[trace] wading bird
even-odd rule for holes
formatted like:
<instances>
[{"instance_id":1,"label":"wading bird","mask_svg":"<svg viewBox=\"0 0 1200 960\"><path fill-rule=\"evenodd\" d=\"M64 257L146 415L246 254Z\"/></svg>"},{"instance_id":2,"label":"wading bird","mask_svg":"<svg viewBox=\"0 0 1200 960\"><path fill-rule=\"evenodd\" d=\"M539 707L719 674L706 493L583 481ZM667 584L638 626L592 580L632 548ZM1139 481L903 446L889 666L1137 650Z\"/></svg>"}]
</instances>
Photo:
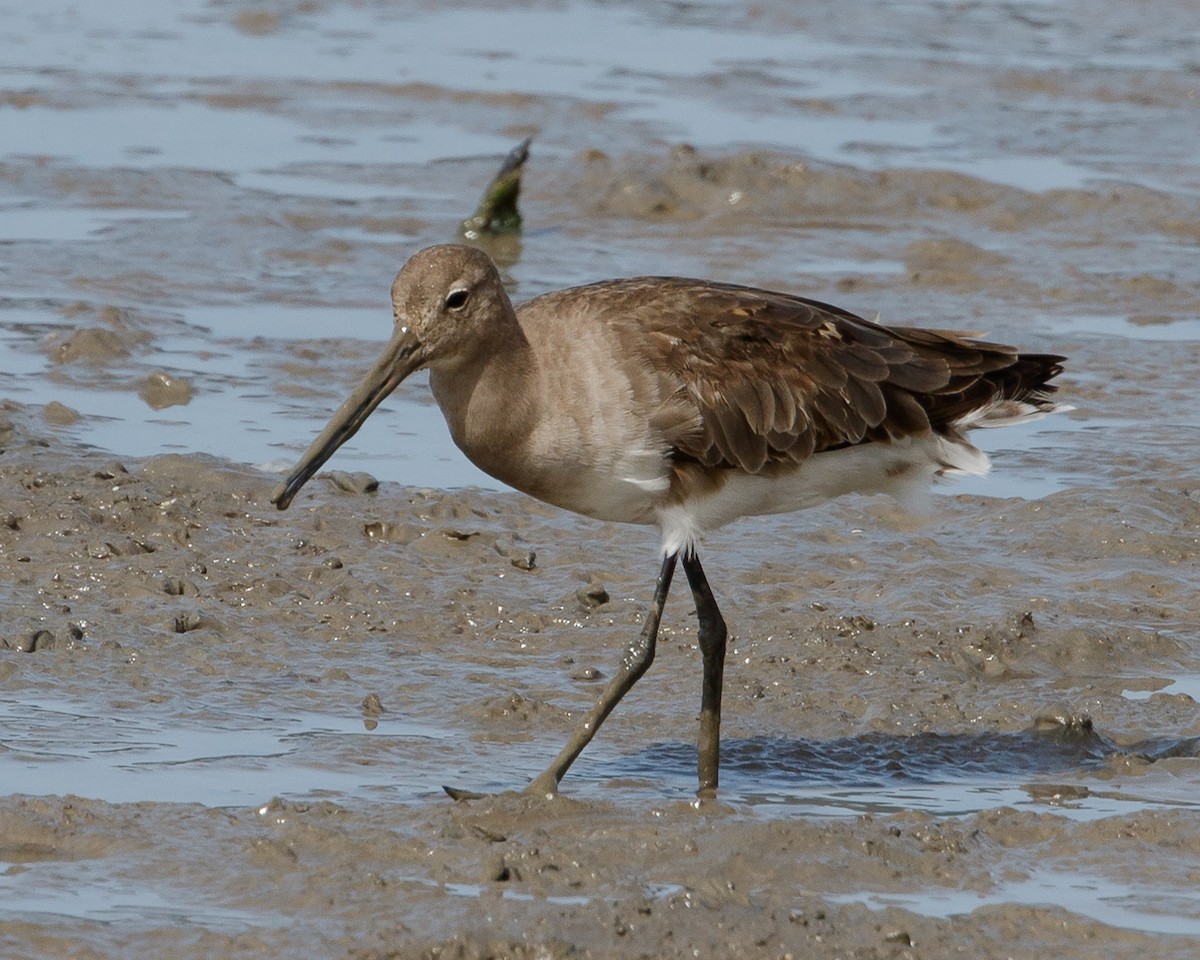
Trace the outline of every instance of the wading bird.
<instances>
[{"instance_id":1,"label":"wading bird","mask_svg":"<svg viewBox=\"0 0 1200 960\"><path fill-rule=\"evenodd\" d=\"M493 261L475 248L445 244L422 249L403 266L392 287L394 334L381 357L271 497L284 510L301 487L397 386L415 371L428 367L430 386L456 444L474 464L498 480L545 502L598 519L657 526L662 558L652 603L640 635L628 646L614 677L557 758L527 789L549 795L616 705L652 664L661 614L677 563L681 562L695 601L703 669L697 768L701 795L712 794L718 783L721 694L727 630L697 553L703 534L741 517L795 511L850 492L888 492L903 500L922 496L936 476L985 473L989 459L966 439L967 429L1018 423L1054 411L1052 379L1062 370L1059 356L1030 354L954 332L882 326L830 305L788 294L669 276L610 280L541 295L513 309Z\"/></svg>"}]
</instances>

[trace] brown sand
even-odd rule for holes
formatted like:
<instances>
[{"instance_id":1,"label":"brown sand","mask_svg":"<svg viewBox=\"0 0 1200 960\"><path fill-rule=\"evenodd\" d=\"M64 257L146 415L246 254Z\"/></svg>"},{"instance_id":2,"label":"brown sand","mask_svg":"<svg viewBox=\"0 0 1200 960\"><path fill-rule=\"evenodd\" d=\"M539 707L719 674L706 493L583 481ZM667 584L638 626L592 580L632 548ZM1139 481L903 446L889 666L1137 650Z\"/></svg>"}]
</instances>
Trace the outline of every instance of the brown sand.
<instances>
[{"instance_id":1,"label":"brown sand","mask_svg":"<svg viewBox=\"0 0 1200 960\"><path fill-rule=\"evenodd\" d=\"M805 957L1196 958L1200 850L1197 554L1200 549L1195 370L1200 208L1194 193L1107 181L1037 192L943 170L864 169L811 162L804 149L708 152L662 142L672 135L596 100L448 89L425 83L254 82L198 81L181 100L239 116L299 119L315 130L403 130L408 118L521 139L535 116L558 140L536 157L524 198L528 235L493 249L523 297L567 282L656 269L797 290L891 322L987 330L994 338L1070 355L1063 393L1077 408L1024 434L1002 430L979 439L998 454L994 480L949 498L923 523L876 499L849 499L810 515L750 521L712 538L706 563L734 634L725 694L726 771L721 799L697 806L690 797L699 675L692 614L682 592L669 601L658 660L548 804L511 794L455 805L439 787L518 788L553 755L640 623L656 566L651 535L568 517L511 494L427 491L348 474L312 484L285 515L266 503L277 476L197 452L137 459L95 449L112 400L147 404L183 450L226 451L229 438L252 435L238 459L260 462L312 437L277 413L337 403L377 349L358 340L255 340L183 329L182 312L198 304L376 308L387 332L386 284L414 243L448 238L495 166L492 157L454 163L287 165L284 172L362 189L404 187L392 206L245 188L219 170L20 157L0 165L5 187L33 207L185 212L122 222L82 242L4 246L6 290L53 326L33 329L9 359L33 370L0 406L0 889L0 958ZM962 120L955 134L1036 157L1060 153L1176 184L1194 176L1194 78L1186 73L1009 67L933 54L880 67L939 91L938 103L907 94L777 103L778 116ZM162 84L122 69L90 82L2 95L14 110L155 103ZM240 36L268 39L322 13L311 3L284 17L245 5L224 12ZM834 27L900 48L903 25L866 4ZM715 103L765 94L754 70L708 79ZM1153 46L1160 21L1136 12L1103 40ZM403 429L421 408L415 387L393 405L394 447L422 463ZM969 26L932 8L938 41L973 50ZM753 5L746 17L789 24L795 5ZM232 394L237 412L202 422L203 402ZM1084 5L1067 5L1083 29L1108 30ZM1048 112L1039 123L1009 124L1014 105Z\"/></svg>"}]
</instances>

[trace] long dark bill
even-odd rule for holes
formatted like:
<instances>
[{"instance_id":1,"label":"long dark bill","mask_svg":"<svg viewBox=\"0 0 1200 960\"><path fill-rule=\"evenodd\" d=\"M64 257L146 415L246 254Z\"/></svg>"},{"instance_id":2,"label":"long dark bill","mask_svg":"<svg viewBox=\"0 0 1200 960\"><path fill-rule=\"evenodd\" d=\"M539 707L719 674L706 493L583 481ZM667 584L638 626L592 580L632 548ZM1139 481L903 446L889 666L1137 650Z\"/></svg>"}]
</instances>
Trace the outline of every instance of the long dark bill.
<instances>
[{"instance_id":1,"label":"long dark bill","mask_svg":"<svg viewBox=\"0 0 1200 960\"><path fill-rule=\"evenodd\" d=\"M286 509L298 491L334 453L339 447L353 436L379 404L404 380L424 364L424 353L419 342L411 332L399 328L379 360L336 412L320 435L313 442L289 475L272 493L271 500L280 510Z\"/></svg>"}]
</instances>

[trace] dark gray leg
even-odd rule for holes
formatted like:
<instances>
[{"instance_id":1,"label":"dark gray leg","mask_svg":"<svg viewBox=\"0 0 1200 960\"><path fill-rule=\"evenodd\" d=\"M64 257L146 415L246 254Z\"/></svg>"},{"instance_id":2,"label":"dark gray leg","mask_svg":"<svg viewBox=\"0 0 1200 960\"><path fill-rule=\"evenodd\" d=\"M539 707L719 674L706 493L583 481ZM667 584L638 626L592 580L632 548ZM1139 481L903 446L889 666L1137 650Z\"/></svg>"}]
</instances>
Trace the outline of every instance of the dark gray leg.
<instances>
[{"instance_id":1,"label":"dark gray leg","mask_svg":"<svg viewBox=\"0 0 1200 960\"><path fill-rule=\"evenodd\" d=\"M689 552L683 556L683 565L695 600L698 619L698 639L703 661L702 693L697 763L699 786L698 795L713 796L718 785L719 764L720 720L724 662L726 653L727 627L714 598L701 564L695 553Z\"/></svg>"},{"instance_id":2,"label":"dark gray leg","mask_svg":"<svg viewBox=\"0 0 1200 960\"><path fill-rule=\"evenodd\" d=\"M640 636L627 650L615 675L583 722L549 767L529 784L525 792L544 795L555 793L559 782L574 761L592 739L598 729L617 704L652 664L655 654L655 645L661 617L679 554L670 554L664 558L657 581L654 597ZM718 713L719 709L719 682L718 678Z\"/></svg>"}]
</instances>

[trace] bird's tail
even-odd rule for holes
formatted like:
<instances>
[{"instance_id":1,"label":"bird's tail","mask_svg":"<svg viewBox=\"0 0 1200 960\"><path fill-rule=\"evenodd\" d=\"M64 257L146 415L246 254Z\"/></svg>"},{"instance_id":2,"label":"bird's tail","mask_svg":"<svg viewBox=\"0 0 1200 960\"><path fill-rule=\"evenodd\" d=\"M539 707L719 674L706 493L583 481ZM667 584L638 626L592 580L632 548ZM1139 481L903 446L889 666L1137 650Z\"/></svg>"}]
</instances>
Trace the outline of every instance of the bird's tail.
<instances>
[{"instance_id":1,"label":"bird's tail","mask_svg":"<svg viewBox=\"0 0 1200 960\"><path fill-rule=\"evenodd\" d=\"M1050 413L1072 409L1068 406L1055 402L1054 395L1058 388L1051 381L1062 372L1064 357L1044 354L1018 354L1011 364L984 374L974 388L985 392L981 402L954 420L953 426L959 430L1008 426L1037 419Z\"/></svg>"}]
</instances>

